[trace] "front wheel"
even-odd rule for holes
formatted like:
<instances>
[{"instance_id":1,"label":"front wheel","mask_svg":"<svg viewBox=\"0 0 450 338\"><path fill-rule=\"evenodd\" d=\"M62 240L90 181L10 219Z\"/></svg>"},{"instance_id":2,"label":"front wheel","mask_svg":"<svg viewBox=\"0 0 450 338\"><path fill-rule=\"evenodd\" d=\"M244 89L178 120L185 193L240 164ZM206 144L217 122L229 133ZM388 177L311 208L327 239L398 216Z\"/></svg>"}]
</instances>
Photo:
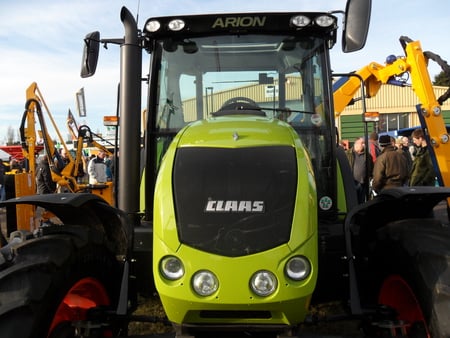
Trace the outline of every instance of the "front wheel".
<instances>
[{"instance_id":1,"label":"front wheel","mask_svg":"<svg viewBox=\"0 0 450 338\"><path fill-rule=\"evenodd\" d=\"M101 239L94 235L87 229L79 228L76 232L50 235L27 241L14 249L12 261L3 263L0 267L0 325L2 337L48 337L55 338L74 337L76 330L81 330L73 323L82 323L87 317L90 308L114 306L117 302L120 278L120 265Z\"/></svg>"}]
</instances>

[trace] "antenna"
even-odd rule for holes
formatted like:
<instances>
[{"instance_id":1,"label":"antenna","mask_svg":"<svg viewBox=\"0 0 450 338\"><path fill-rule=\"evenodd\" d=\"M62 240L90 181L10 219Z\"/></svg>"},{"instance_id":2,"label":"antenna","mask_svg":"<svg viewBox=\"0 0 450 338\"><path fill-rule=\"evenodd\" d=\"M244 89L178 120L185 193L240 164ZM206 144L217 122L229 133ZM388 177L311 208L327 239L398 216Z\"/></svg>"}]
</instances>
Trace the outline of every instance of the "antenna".
<instances>
[{"instance_id":1,"label":"antenna","mask_svg":"<svg viewBox=\"0 0 450 338\"><path fill-rule=\"evenodd\" d=\"M138 0L137 8L136 21L137 25L139 23L139 19L140 5L140 0Z\"/></svg>"}]
</instances>

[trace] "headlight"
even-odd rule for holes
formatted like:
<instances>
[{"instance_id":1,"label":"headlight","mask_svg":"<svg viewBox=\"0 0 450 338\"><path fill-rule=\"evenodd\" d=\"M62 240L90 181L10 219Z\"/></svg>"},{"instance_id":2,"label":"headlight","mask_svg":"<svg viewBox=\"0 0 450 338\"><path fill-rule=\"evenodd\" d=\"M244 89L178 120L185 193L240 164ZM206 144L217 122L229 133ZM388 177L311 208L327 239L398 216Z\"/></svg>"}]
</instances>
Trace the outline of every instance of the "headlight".
<instances>
[{"instance_id":1,"label":"headlight","mask_svg":"<svg viewBox=\"0 0 450 338\"><path fill-rule=\"evenodd\" d=\"M147 31L152 33L157 31L159 30L161 26L160 22L155 20L150 20L146 25L146 29Z\"/></svg>"},{"instance_id":2,"label":"headlight","mask_svg":"<svg viewBox=\"0 0 450 338\"><path fill-rule=\"evenodd\" d=\"M310 275L311 271L311 265L307 258L303 256L296 256L294 257L290 258L285 267L285 272L288 277L293 280L298 281L304 280L306 278Z\"/></svg>"},{"instance_id":3,"label":"headlight","mask_svg":"<svg viewBox=\"0 0 450 338\"><path fill-rule=\"evenodd\" d=\"M277 280L274 274L268 271L262 270L255 273L252 277L250 281L250 286L253 292L258 295L263 297L271 295L277 288Z\"/></svg>"},{"instance_id":4,"label":"headlight","mask_svg":"<svg viewBox=\"0 0 450 338\"><path fill-rule=\"evenodd\" d=\"M292 17L290 21L292 22L290 23L296 27L305 27L309 25L311 21L311 19L307 16L302 15L299 15Z\"/></svg>"},{"instance_id":5,"label":"headlight","mask_svg":"<svg viewBox=\"0 0 450 338\"><path fill-rule=\"evenodd\" d=\"M212 294L217 291L219 285L217 277L210 271L203 270L195 273L192 279L192 286L194 290L198 295L203 296L208 296Z\"/></svg>"},{"instance_id":6,"label":"headlight","mask_svg":"<svg viewBox=\"0 0 450 338\"><path fill-rule=\"evenodd\" d=\"M176 280L180 278L184 275L184 267L181 261L181 260L174 256L167 256L160 260L160 271L164 278L171 280Z\"/></svg>"},{"instance_id":7,"label":"headlight","mask_svg":"<svg viewBox=\"0 0 450 338\"><path fill-rule=\"evenodd\" d=\"M183 20L179 19L172 19L168 24L168 26L169 30L174 31L180 31L185 27L185 23Z\"/></svg>"},{"instance_id":8,"label":"headlight","mask_svg":"<svg viewBox=\"0 0 450 338\"><path fill-rule=\"evenodd\" d=\"M314 20L317 25L321 27L329 27L335 24L335 18L327 15L323 15L316 17Z\"/></svg>"}]
</instances>

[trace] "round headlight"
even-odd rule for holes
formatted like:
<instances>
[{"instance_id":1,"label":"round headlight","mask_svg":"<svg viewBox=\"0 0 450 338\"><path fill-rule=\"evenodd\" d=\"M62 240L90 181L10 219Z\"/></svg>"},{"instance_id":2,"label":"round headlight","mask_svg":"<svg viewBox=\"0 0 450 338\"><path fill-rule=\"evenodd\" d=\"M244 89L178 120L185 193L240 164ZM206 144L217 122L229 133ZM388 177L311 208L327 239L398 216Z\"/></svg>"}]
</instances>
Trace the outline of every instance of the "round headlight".
<instances>
[{"instance_id":1,"label":"round headlight","mask_svg":"<svg viewBox=\"0 0 450 338\"><path fill-rule=\"evenodd\" d=\"M165 256L160 262L160 271L164 278L171 280L176 280L180 278L184 275L184 267L181 261L181 260L174 256Z\"/></svg>"},{"instance_id":2,"label":"round headlight","mask_svg":"<svg viewBox=\"0 0 450 338\"><path fill-rule=\"evenodd\" d=\"M314 20L317 25L321 27L328 27L334 25L335 21L335 18L331 16L325 15L323 15L316 17L315 20Z\"/></svg>"},{"instance_id":3,"label":"round headlight","mask_svg":"<svg viewBox=\"0 0 450 338\"><path fill-rule=\"evenodd\" d=\"M203 296L208 296L212 294L217 291L219 284L217 277L210 271L203 270L195 273L192 280L192 286L194 290L198 295Z\"/></svg>"},{"instance_id":4,"label":"round headlight","mask_svg":"<svg viewBox=\"0 0 450 338\"><path fill-rule=\"evenodd\" d=\"M168 24L168 28L172 31L180 31L185 27L185 23L183 20L179 19L172 19Z\"/></svg>"},{"instance_id":5,"label":"round headlight","mask_svg":"<svg viewBox=\"0 0 450 338\"><path fill-rule=\"evenodd\" d=\"M259 296L263 296L263 297L271 295L275 291L277 287L277 280L274 274L268 271L262 270L255 273L252 277L250 281L250 286L253 292Z\"/></svg>"},{"instance_id":6,"label":"round headlight","mask_svg":"<svg viewBox=\"0 0 450 338\"><path fill-rule=\"evenodd\" d=\"M285 272L288 277L293 280L298 281L304 280L306 278L310 275L311 271L311 266L307 258L303 256L296 256L294 257L290 258L285 267Z\"/></svg>"},{"instance_id":7,"label":"round headlight","mask_svg":"<svg viewBox=\"0 0 450 338\"><path fill-rule=\"evenodd\" d=\"M311 21L312 20L308 17L303 15L298 15L293 17L292 17L290 21L293 26L300 27L304 27L309 25Z\"/></svg>"},{"instance_id":8,"label":"round headlight","mask_svg":"<svg viewBox=\"0 0 450 338\"><path fill-rule=\"evenodd\" d=\"M152 33L157 31L159 30L161 26L159 21L155 20L152 20L147 23L145 28L146 28L147 31Z\"/></svg>"}]
</instances>

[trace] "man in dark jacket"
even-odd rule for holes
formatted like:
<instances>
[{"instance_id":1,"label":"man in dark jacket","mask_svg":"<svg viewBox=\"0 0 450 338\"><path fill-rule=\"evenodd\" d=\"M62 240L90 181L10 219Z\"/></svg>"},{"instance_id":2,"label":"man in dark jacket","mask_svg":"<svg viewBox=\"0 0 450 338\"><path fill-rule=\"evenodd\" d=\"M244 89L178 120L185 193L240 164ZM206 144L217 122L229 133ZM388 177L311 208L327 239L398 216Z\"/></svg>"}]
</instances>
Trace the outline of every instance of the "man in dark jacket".
<instances>
[{"instance_id":1,"label":"man in dark jacket","mask_svg":"<svg viewBox=\"0 0 450 338\"><path fill-rule=\"evenodd\" d=\"M1 158L0 161L0 201L6 200L5 199L5 195L6 197L5 190L5 174L7 171L7 169Z\"/></svg>"},{"instance_id":2,"label":"man in dark jacket","mask_svg":"<svg viewBox=\"0 0 450 338\"><path fill-rule=\"evenodd\" d=\"M435 185L436 175L431 159L427 144L423 130L420 128L413 131L411 135L413 142L416 148L412 165L410 182L409 183L410 186L431 186Z\"/></svg>"},{"instance_id":3,"label":"man in dark jacket","mask_svg":"<svg viewBox=\"0 0 450 338\"><path fill-rule=\"evenodd\" d=\"M374 165L372 187L375 192L378 193L383 189L403 186L407 183L409 176L408 166L405 157L399 152L397 150L395 146L395 139L387 135L382 135L379 140L380 147L382 148L382 152L377 158Z\"/></svg>"},{"instance_id":4,"label":"man in dark jacket","mask_svg":"<svg viewBox=\"0 0 450 338\"><path fill-rule=\"evenodd\" d=\"M366 161L365 141L363 137L359 137L355 139L355 140L352 148L346 151L346 153L352 172L356 187L358 202L361 203L366 202L368 194L369 180L372 176L373 166L373 161L369 154L368 161Z\"/></svg>"},{"instance_id":5,"label":"man in dark jacket","mask_svg":"<svg viewBox=\"0 0 450 338\"><path fill-rule=\"evenodd\" d=\"M52 179L50 168L48 161L48 156L44 155L39 162L36 171L36 176L37 194L46 194L55 192L56 188L56 183Z\"/></svg>"}]
</instances>

